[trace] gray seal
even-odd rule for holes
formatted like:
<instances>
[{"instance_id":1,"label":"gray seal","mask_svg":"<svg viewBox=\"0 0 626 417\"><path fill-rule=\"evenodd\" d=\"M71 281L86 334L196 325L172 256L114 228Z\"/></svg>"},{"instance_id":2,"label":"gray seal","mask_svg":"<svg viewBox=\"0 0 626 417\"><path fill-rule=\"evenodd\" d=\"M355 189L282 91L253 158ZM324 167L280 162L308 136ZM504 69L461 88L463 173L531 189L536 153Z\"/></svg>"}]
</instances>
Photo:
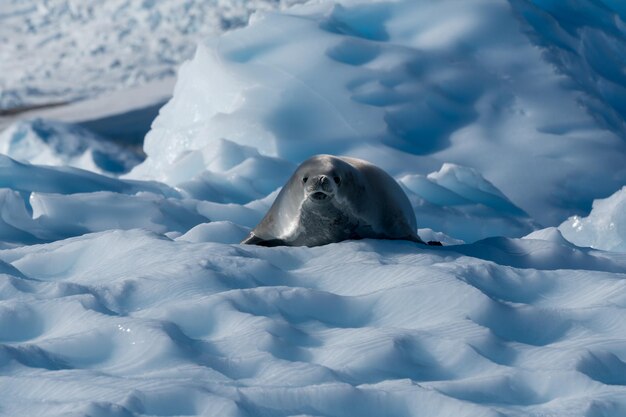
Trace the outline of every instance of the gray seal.
<instances>
[{"instance_id":1,"label":"gray seal","mask_svg":"<svg viewBox=\"0 0 626 417\"><path fill-rule=\"evenodd\" d=\"M408 198L396 181L382 169L366 161L354 158L328 155L315 155L301 164L282 189L268 212L261 221L241 243L265 246L317 246L345 240L370 238L381 239L407 240L419 243L424 243L416 233L417 226L414 212Z\"/></svg>"}]
</instances>

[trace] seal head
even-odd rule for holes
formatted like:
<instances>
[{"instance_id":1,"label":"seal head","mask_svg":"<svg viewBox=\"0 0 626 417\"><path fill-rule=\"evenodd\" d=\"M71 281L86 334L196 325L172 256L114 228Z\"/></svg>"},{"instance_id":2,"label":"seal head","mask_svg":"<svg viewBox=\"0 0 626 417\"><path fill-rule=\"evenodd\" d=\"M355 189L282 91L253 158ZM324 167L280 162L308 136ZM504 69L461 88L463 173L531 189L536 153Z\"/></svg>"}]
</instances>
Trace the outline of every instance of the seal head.
<instances>
[{"instance_id":1,"label":"seal head","mask_svg":"<svg viewBox=\"0 0 626 417\"><path fill-rule=\"evenodd\" d=\"M334 196L336 191L336 187L340 184L340 176L334 176L332 181L328 176L322 174L312 177L304 176L303 180L306 198L312 200L310 201L321 203L319 204L329 203Z\"/></svg>"}]
</instances>

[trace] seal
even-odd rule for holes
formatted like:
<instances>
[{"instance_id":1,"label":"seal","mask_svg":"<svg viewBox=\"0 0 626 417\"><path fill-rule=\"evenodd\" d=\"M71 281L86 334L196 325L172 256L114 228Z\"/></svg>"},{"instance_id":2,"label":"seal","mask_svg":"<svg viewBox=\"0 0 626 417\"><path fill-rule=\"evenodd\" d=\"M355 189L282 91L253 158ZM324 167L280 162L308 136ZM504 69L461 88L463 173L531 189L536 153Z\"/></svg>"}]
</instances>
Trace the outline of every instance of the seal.
<instances>
[{"instance_id":1,"label":"seal","mask_svg":"<svg viewBox=\"0 0 626 417\"><path fill-rule=\"evenodd\" d=\"M424 243L418 236L415 215L408 198L396 181L379 167L360 159L327 155L315 155L301 164L284 186L266 215L242 243L266 246L317 246L352 239L368 238L402 240Z\"/></svg>"}]
</instances>

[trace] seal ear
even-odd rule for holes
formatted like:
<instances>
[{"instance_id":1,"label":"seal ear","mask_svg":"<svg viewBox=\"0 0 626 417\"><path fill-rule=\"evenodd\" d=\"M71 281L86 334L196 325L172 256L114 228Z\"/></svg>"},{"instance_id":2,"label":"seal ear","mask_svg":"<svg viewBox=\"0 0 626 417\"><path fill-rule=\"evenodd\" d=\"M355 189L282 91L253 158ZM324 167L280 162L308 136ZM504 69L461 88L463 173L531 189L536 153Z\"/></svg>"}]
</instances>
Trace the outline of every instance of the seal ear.
<instances>
[{"instance_id":1,"label":"seal ear","mask_svg":"<svg viewBox=\"0 0 626 417\"><path fill-rule=\"evenodd\" d=\"M274 239L266 240L262 239L250 232L249 236L240 242L242 244L246 244L262 246L268 247L283 246L288 245L283 240L279 239Z\"/></svg>"}]
</instances>

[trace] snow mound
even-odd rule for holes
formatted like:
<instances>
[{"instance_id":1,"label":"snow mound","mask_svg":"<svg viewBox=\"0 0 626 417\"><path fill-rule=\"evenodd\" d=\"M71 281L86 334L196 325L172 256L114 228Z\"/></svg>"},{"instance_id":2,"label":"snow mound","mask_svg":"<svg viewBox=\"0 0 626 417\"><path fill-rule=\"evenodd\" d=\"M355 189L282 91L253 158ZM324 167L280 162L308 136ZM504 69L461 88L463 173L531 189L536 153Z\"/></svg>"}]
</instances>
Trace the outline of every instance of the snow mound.
<instances>
[{"instance_id":1,"label":"snow mound","mask_svg":"<svg viewBox=\"0 0 626 417\"><path fill-rule=\"evenodd\" d=\"M513 204L494 186L473 169L449 163L445 163L439 171L431 173L426 176L418 175L408 175L398 179L404 188L418 215L418 223L465 241L474 241L491 236L520 236L534 229L536 225L524 212Z\"/></svg>"},{"instance_id":2,"label":"snow mound","mask_svg":"<svg viewBox=\"0 0 626 417\"><path fill-rule=\"evenodd\" d=\"M133 230L91 234L48 244L0 251L0 286L4 299L0 304L0 371L0 400L6 415L139 415L208 415L224 417L269 415L364 416L430 416L573 415L605 409L604 416L618 417L626 412L623 345L625 329L626 259L611 254L575 249L566 257L560 244L537 240L492 240L486 252L483 243L453 247L418 249L411 242L373 241L346 242L315 248L265 248L171 240L147 231ZM209 233L230 233L235 229L224 222ZM604 260L599 269L584 260ZM550 259L550 269L535 268Z\"/></svg>"},{"instance_id":3,"label":"snow mound","mask_svg":"<svg viewBox=\"0 0 626 417\"><path fill-rule=\"evenodd\" d=\"M626 252L626 187L623 188L607 198L594 201L593 208L587 217L573 216L559 226L560 231L566 239L579 246L588 247L610 251Z\"/></svg>"},{"instance_id":4,"label":"snow mound","mask_svg":"<svg viewBox=\"0 0 626 417\"><path fill-rule=\"evenodd\" d=\"M80 126L51 120L37 119L25 121L18 121L0 134L0 153L19 161L42 165L70 166L107 174L121 174L127 172L142 160L138 153L122 147L103 138Z\"/></svg>"},{"instance_id":5,"label":"snow mound","mask_svg":"<svg viewBox=\"0 0 626 417\"><path fill-rule=\"evenodd\" d=\"M191 242L195 243L204 242L231 243L239 243L249 234L250 230L249 228L242 227L230 221L212 221L214 222L199 224L180 237L176 238L176 240Z\"/></svg>"},{"instance_id":6,"label":"snow mound","mask_svg":"<svg viewBox=\"0 0 626 417\"><path fill-rule=\"evenodd\" d=\"M547 58L572 79L576 88L585 93L580 101L594 117L603 125L626 138L626 75L623 70L626 63L626 3L619 0L607 0L567 2L510 0L511 5L525 23L526 29L535 42L544 47Z\"/></svg>"},{"instance_id":7,"label":"snow mound","mask_svg":"<svg viewBox=\"0 0 626 417\"><path fill-rule=\"evenodd\" d=\"M501 192L488 181L483 178L477 171L471 168L463 167L453 164L445 163L438 172L429 174L428 179L437 184L444 187L453 192L470 201L477 202L501 212L517 215L524 215L526 214L508 200Z\"/></svg>"},{"instance_id":8,"label":"snow mound","mask_svg":"<svg viewBox=\"0 0 626 417\"><path fill-rule=\"evenodd\" d=\"M161 184L121 180L69 167L49 167L23 164L0 154L0 230L3 242L30 244L56 240L92 232L114 229L131 229L140 227L158 233L175 232L184 233L198 224L208 220L197 209L199 202L192 199L181 199L179 192Z\"/></svg>"},{"instance_id":9,"label":"snow mound","mask_svg":"<svg viewBox=\"0 0 626 417\"><path fill-rule=\"evenodd\" d=\"M504 1L404 1L390 2L347 2L341 5L326 1L290 9L285 13L257 13L248 26L200 44L193 59L182 65L173 98L164 106L145 139L146 160L129 174L130 178L160 180L172 186L193 182L193 189L216 189L216 176L231 179L227 168L216 166L211 161L229 158L233 150L223 146L224 141L258 153L252 159L273 158L265 190L249 184L259 177L259 171L242 175L244 195L228 197L224 202L247 202L282 184L275 173L287 178L287 170L313 154L325 153L354 156L369 160L398 178L408 175L426 175L440 169L446 163L467 167L453 192L467 200L466 186L472 187L470 199L516 217L526 214L537 224L554 227L573 214L587 213L594 198L611 193L626 182L626 142L578 105L583 95L568 77L558 72L523 31L527 28ZM522 225L499 225L499 232L521 236L531 231ZM472 182L475 174L486 180L477 187ZM420 224L435 229L439 224Z\"/></svg>"},{"instance_id":10,"label":"snow mound","mask_svg":"<svg viewBox=\"0 0 626 417\"><path fill-rule=\"evenodd\" d=\"M293 416L624 417L626 409L626 254L618 252L623 244L626 142L617 124L620 90L603 80L619 81L619 57L602 58L606 41L617 48L623 25L616 0L547 1L455 0L343 1L339 4L323 0L283 13L258 14L248 27L202 43L193 59L182 66L174 95L157 117L145 143L146 160L121 178L64 166L42 166L0 155L0 414L10 416L149 416L198 415L222 417ZM372 161L393 175L409 195L424 239L444 241L443 248L403 241L360 240L315 247L261 247L236 244L260 220L297 164L312 153L353 155ZM123 19L138 11L193 5L189 2L106 2ZM567 53L589 63L589 71L575 72L575 60L554 61L561 46L537 47L564 39L561 30L584 43L566 45ZM0 2L0 22L31 16L30 1ZM92 21L89 5L65 0L58 13ZM61 160L71 154L35 137L31 145ZM134 19L118 32L94 32L108 39L134 39ZM527 37L536 15L548 17L532 29L539 40ZM60 28L50 19L51 49ZM588 25L577 9L593 11ZM184 11L193 31L193 7ZM588 247L601 244L611 245L612 252ZM71 138L57 146L79 147ZM590 213L588 217L563 220L574 214ZM39 5L44 13L56 0Z\"/></svg>"}]
</instances>

